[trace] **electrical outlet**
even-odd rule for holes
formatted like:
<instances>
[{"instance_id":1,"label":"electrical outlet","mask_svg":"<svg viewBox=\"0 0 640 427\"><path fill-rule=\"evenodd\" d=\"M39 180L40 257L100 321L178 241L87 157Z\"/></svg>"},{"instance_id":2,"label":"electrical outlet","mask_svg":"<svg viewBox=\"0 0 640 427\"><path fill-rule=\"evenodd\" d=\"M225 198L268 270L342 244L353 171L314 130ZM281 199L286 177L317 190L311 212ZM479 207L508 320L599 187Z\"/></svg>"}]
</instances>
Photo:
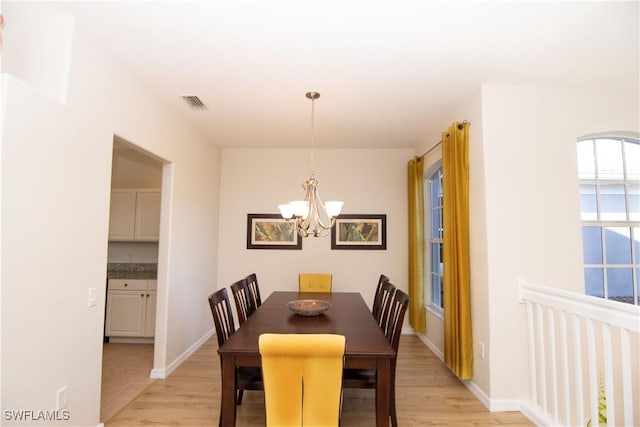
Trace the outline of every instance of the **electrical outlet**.
<instances>
[{"instance_id":1,"label":"electrical outlet","mask_svg":"<svg viewBox=\"0 0 640 427\"><path fill-rule=\"evenodd\" d=\"M478 347L478 351L480 359L484 359L485 355L485 347L484 343L479 343Z\"/></svg>"},{"instance_id":2,"label":"electrical outlet","mask_svg":"<svg viewBox=\"0 0 640 427\"><path fill-rule=\"evenodd\" d=\"M66 385L57 390L56 397L56 410L60 410L65 408L67 405L68 400L67 391L67 387Z\"/></svg>"},{"instance_id":3,"label":"electrical outlet","mask_svg":"<svg viewBox=\"0 0 640 427\"><path fill-rule=\"evenodd\" d=\"M97 288L90 288L88 292L89 292L88 297L88 305L89 307L96 306L97 304L97 294L98 296Z\"/></svg>"}]
</instances>

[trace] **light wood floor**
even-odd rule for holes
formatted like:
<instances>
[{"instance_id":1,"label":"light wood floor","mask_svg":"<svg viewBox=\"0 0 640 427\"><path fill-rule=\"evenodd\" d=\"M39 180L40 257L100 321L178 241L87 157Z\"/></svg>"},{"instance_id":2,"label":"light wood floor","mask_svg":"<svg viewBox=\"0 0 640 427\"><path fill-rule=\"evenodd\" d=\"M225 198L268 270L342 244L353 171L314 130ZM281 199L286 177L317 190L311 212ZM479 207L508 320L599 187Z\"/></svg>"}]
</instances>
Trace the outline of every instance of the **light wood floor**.
<instances>
[{"instance_id":1,"label":"light wood floor","mask_svg":"<svg viewBox=\"0 0 640 427\"><path fill-rule=\"evenodd\" d=\"M531 422L519 412L490 413L417 337L408 335L401 338L397 369L396 390L399 426L426 426L430 425L447 426L533 426ZM131 402L105 423L106 427L127 426L218 426L220 399L220 367L216 341L212 338L165 380L155 380ZM374 425L374 390L345 390L342 417L342 427L369 427ZM264 414L263 393L258 391L246 391L243 403L238 409L238 426L264 426Z\"/></svg>"}]
</instances>

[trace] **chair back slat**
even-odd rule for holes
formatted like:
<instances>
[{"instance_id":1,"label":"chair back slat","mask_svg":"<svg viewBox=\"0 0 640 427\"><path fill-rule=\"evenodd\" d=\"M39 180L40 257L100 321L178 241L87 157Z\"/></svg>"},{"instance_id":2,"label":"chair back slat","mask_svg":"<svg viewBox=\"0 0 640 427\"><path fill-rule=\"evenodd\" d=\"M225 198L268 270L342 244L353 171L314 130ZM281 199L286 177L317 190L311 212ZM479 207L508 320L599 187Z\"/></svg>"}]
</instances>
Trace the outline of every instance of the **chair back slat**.
<instances>
[{"instance_id":1,"label":"chair back slat","mask_svg":"<svg viewBox=\"0 0 640 427\"><path fill-rule=\"evenodd\" d=\"M382 284L390 280L385 274L381 274L378 281L376 290L374 295L374 299L372 307L372 314L377 321L380 317L381 305L381 300L382 296L381 292Z\"/></svg>"},{"instance_id":2,"label":"chair back slat","mask_svg":"<svg viewBox=\"0 0 640 427\"><path fill-rule=\"evenodd\" d=\"M208 299L214 322L218 344L219 347L223 345L226 341L235 331L235 324L228 295L226 288L223 288L209 295Z\"/></svg>"},{"instance_id":3,"label":"chair back slat","mask_svg":"<svg viewBox=\"0 0 640 427\"><path fill-rule=\"evenodd\" d=\"M248 286L250 295L253 301L253 304L256 309L262 304L260 292L256 273L252 273L245 278L247 281Z\"/></svg>"},{"instance_id":4,"label":"chair back slat","mask_svg":"<svg viewBox=\"0 0 640 427\"><path fill-rule=\"evenodd\" d=\"M390 281L385 281L387 282L382 283L381 288L380 306L378 314L377 322L380 327L386 332L388 324L389 318L389 310L396 288Z\"/></svg>"},{"instance_id":5,"label":"chair back slat","mask_svg":"<svg viewBox=\"0 0 640 427\"><path fill-rule=\"evenodd\" d=\"M233 283L230 287L233 295L238 318L239 325L242 325L255 310L254 304L249 291L247 280L243 278Z\"/></svg>"}]
</instances>

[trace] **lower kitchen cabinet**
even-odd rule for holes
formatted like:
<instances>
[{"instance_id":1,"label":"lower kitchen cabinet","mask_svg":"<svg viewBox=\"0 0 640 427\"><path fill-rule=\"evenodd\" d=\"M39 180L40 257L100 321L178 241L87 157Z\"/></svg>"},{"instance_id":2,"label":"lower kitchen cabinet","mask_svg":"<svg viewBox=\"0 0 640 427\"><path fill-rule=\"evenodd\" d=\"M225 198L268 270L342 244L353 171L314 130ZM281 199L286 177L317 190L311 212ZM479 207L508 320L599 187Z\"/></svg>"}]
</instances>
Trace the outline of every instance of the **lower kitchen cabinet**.
<instances>
[{"instance_id":1,"label":"lower kitchen cabinet","mask_svg":"<svg viewBox=\"0 0 640 427\"><path fill-rule=\"evenodd\" d=\"M110 279L108 283L106 313L106 320L105 335L109 337L152 338L155 334L156 290L156 280L149 280L135 279L131 280L115 279Z\"/></svg>"},{"instance_id":2,"label":"lower kitchen cabinet","mask_svg":"<svg viewBox=\"0 0 640 427\"><path fill-rule=\"evenodd\" d=\"M150 337L154 337L155 333L155 323L156 315L155 317L156 309L156 302L157 298L156 291L149 291L146 299L145 306L145 326L144 330L145 336Z\"/></svg>"}]
</instances>

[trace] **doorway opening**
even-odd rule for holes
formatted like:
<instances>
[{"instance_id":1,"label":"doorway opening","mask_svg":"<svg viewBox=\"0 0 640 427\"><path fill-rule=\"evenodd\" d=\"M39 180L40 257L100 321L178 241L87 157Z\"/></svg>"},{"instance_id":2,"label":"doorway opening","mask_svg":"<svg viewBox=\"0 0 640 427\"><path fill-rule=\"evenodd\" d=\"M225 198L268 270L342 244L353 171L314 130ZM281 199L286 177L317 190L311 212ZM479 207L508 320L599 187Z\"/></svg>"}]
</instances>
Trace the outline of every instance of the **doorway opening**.
<instances>
[{"instance_id":1,"label":"doorway opening","mask_svg":"<svg viewBox=\"0 0 640 427\"><path fill-rule=\"evenodd\" d=\"M154 346L155 338L158 253L160 238L160 221L162 178L164 164L162 160L121 138L114 135L112 158L111 191L109 219L109 233L106 286L105 321L103 340L101 409L100 419L102 423L108 420L152 382L150 375L154 365Z\"/></svg>"}]
</instances>

